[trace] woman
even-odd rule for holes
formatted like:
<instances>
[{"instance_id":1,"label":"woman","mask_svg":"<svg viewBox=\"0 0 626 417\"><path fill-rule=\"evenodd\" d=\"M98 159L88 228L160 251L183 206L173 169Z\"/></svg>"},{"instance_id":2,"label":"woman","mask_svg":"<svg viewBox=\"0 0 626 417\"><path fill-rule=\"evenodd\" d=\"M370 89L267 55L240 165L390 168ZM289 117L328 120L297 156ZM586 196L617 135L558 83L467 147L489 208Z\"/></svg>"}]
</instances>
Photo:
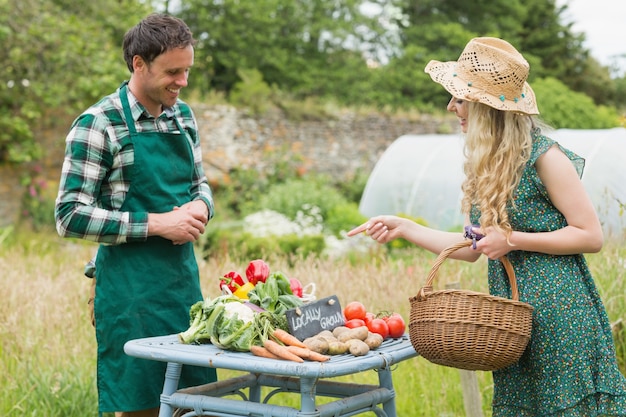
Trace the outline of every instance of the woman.
<instances>
[{"instance_id":1,"label":"woman","mask_svg":"<svg viewBox=\"0 0 626 417\"><path fill-rule=\"evenodd\" d=\"M474 245L454 252L449 257L473 262L483 254L487 256L490 294L511 298L507 276L498 258L506 254L514 267L520 289L520 300L534 306L532 336L528 347L518 363L493 373L494 383L493 416L577 416L626 415L626 381L618 370L611 330L605 310L582 253L599 252L603 243L603 234L597 215L580 179L585 161L542 134L534 115L539 115L533 91L527 82L529 67L522 55L508 42L495 38L477 38L470 41L456 63L431 61L424 70L453 96L446 109L455 113L466 136L462 209L474 231L485 236ZM461 234L436 230L396 216L377 216L349 232L350 236L364 232L381 244L401 237L435 253L459 241Z\"/></svg>"}]
</instances>

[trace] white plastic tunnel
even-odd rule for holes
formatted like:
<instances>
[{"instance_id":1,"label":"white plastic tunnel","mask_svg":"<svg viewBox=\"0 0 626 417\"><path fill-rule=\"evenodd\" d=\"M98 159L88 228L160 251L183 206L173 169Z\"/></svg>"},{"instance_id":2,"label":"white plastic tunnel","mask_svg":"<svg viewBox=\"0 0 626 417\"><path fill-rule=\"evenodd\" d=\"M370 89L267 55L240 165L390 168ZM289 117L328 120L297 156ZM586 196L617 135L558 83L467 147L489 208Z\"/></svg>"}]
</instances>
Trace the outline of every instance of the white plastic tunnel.
<instances>
[{"instance_id":1,"label":"white plastic tunnel","mask_svg":"<svg viewBox=\"0 0 626 417\"><path fill-rule=\"evenodd\" d=\"M378 160L368 179L360 204L360 211L367 217L383 214L402 214L424 219L430 226L446 230L459 230L464 221L460 206L461 200L461 184L463 180L463 137L459 134L433 135L404 135L395 140ZM626 212L623 207L626 202L626 128L616 128L603 130L576 130L562 129L551 132L547 135L586 160L582 181L596 208L605 232L609 235L624 237L626 233Z\"/></svg>"}]
</instances>

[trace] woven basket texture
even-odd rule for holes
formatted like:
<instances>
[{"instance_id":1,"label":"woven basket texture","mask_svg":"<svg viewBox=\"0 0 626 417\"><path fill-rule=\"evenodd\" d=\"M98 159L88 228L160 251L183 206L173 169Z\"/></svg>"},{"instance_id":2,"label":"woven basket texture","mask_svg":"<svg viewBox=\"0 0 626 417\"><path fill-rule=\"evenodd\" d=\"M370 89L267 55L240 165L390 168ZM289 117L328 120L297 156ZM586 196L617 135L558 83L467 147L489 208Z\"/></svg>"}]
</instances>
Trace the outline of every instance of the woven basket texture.
<instances>
[{"instance_id":1,"label":"woven basket texture","mask_svg":"<svg viewBox=\"0 0 626 417\"><path fill-rule=\"evenodd\" d=\"M501 259L507 271L511 285L512 299L466 290L451 289L436 291L432 291L432 283L436 277L438 268L448 255L456 250L470 245L472 241L465 241L445 249L437 258L429 275L426 285L413 297L409 299L411 305L409 325L409 337L416 351L423 357L433 363L460 369L490 371L503 368L517 362L523 353L530 339L532 324L532 305L518 301L519 296L514 271L509 261L505 257Z\"/></svg>"}]
</instances>

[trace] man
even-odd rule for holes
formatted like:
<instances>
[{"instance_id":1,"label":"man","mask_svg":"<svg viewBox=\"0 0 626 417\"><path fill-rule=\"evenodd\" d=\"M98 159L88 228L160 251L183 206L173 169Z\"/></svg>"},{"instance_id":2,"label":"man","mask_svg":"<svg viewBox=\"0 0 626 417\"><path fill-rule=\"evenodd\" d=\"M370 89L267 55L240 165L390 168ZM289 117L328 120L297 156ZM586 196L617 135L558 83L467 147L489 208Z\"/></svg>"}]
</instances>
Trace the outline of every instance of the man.
<instances>
[{"instance_id":1,"label":"man","mask_svg":"<svg viewBox=\"0 0 626 417\"><path fill-rule=\"evenodd\" d=\"M101 243L96 260L95 330L98 348L97 381L100 412L116 412L116 416L129 417L157 416L166 364L126 356L123 350L124 343L132 339L175 333L185 330L189 324L189 307L202 298L193 244L205 230L206 223L215 215L212 194L204 173L195 117L188 105L179 99L180 90L186 86L190 69L194 62L194 39L187 25L178 18L153 13L126 33L123 43L124 58L131 74L129 81L88 109L74 121L66 140L66 148L55 212L57 231L62 237L81 238ZM198 385L216 380L215 371L207 368L183 367L182 386Z\"/></svg>"}]
</instances>

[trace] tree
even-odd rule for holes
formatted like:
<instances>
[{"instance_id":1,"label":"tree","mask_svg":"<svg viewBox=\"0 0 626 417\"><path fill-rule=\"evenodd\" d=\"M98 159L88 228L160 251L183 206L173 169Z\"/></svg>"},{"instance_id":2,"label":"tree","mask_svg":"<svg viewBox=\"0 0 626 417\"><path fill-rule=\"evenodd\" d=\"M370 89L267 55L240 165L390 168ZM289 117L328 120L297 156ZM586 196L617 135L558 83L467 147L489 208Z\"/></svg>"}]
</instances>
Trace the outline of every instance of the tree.
<instances>
[{"instance_id":1,"label":"tree","mask_svg":"<svg viewBox=\"0 0 626 417\"><path fill-rule=\"evenodd\" d=\"M3 47L0 51L0 58L5 64L0 83L0 161L18 163L30 161L39 158L41 151L33 133L57 119L49 116L60 109L67 114L74 114L117 86L128 74L121 53L121 39L127 27L139 20L149 9L137 1L111 0L85 1L54 0L25 0L18 2L0 0L0 37Z\"/></svg>"},{"instance_id":2,"label":"tree","mask_svg":"<svg viewBox=\"0 0 626 417\"><path fill-rule=\"evenodd\" d=\"M363 47L371 47L370 39L373 34L383 32L374 20L362 14L358 8L360 2L356 0L316 0L259 0L252 2L232 0L188 0L182 4L179 16L185 20L200 41L196 49L196 65L190 77L194 86L198 86L205 92L211 89L228 94L239 80L237 69L258 70L267 84L298 96L316 95L322 96L340 91L339 97L346 90L345 83L346 67L354 80L367 76Z\"/></svg>"},{"instance_id":3,"label":"tree","mask_svg":"<svg viewBox=\"0 0 626 417\"><path fill-rule=\"evenodd\" d=\"M409 0L395 0L410 23L402 32L402 55L391 61L386 76L393 78L399 76L405 80L414 79L413 88L403 81L402 99L397 95L393 100L404 105L412 102L411 97L420 97L428 103L442 102L446 93L433 90L424 83L429 79L420 72L428 61L419 57L428 52L430 58L441 60L455 60L469 39L478 36L492 36L504 38L520 50L529 62L531 69L529 80L551 77L559 80L572 90L582 92L595 100L596 104L615 104L617 91L610 77L609 69L601 66L589 55L589 51L583 47L584 35L572 32L572 22L565 21L567 5L557 7L554 0L478 0L470 2L462 0L425 0L417 2ZM383 4L393 0L377 0ZM408 69L407 64L414 68Z\"/></svg>"}]
</instances>

